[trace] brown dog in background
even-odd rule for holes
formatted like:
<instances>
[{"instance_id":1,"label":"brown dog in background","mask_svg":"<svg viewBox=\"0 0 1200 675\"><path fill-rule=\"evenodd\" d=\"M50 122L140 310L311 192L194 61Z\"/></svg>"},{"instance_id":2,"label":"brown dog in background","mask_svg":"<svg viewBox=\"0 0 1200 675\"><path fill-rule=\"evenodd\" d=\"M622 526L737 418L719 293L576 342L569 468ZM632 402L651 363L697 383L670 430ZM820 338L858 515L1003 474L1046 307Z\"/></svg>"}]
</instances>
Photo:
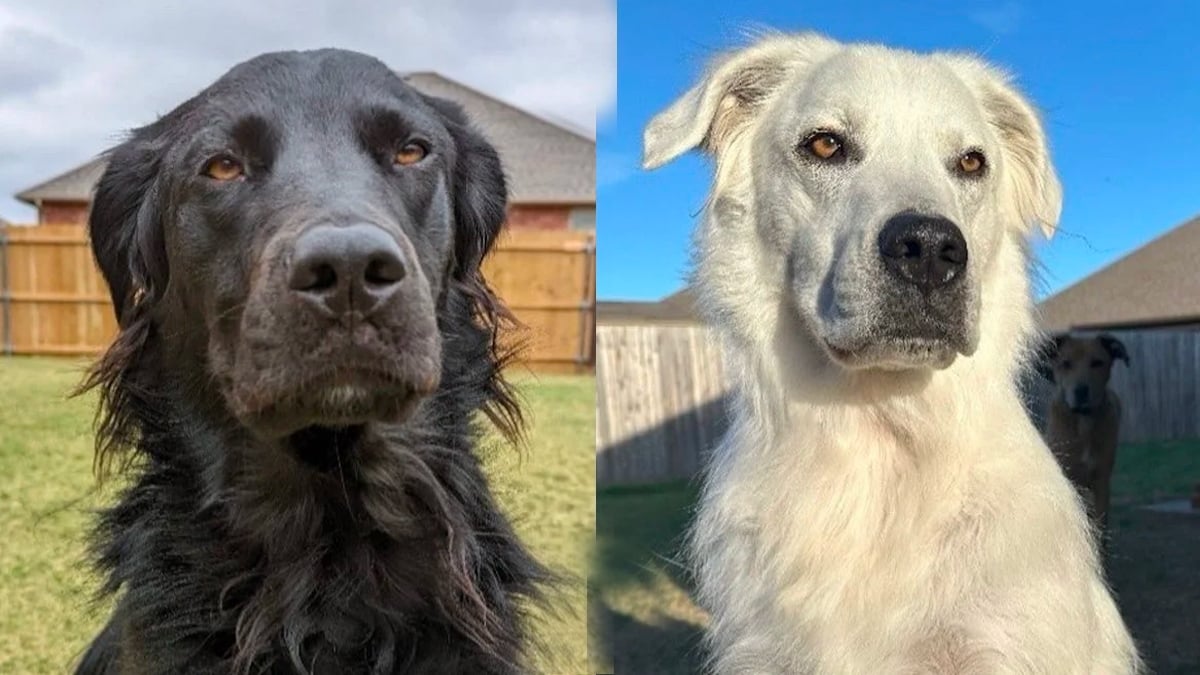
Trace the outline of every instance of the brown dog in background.
<instances>
[{"instance_id":1,"label":"brown dog in background","mask_svg":"<svg viewBox=\"0 0 1200 675\"><path fill-rule=\"evenodd\" d=\"M1088 502L1090 514L1102 537L1106 531L1110 497L1110 483L1115 461L1121 417L1121 404L1119 398L1108 386L1114 362L1119 359L1129 365L1129 358L1123 343L1111 335L1103 334L1093 337L1060 336L1056 338L1051 371L1055 389L1049 407L1046 423L1046 440L1068 477Z\"/></svg>"}]
</instances>

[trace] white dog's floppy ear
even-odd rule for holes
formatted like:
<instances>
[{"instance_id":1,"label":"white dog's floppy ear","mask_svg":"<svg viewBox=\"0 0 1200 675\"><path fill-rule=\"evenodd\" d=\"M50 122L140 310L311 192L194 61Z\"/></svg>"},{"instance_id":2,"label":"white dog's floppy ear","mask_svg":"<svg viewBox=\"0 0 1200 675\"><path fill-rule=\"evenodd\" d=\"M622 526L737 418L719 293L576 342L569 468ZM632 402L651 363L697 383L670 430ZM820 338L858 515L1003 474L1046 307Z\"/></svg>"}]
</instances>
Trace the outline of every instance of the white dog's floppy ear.
<instances>
[{"instance_id":1,"label":"white dog's floppy ear","mask_svg":"<svg viewBox=\"0 0 1200 675\"><path fill-rule=\"evenodd\" d=\"M988 120L1001 138L1007 166L1007 185L1023 228L1038 224L1047 238L1052 236L1058 223L1062 204L1061 185L1050 159L1047 139L1039 115L1025 98L1011 83L1011 78L1004 73L969 56L947 56L951 63L975 89Z\"/></svg>"},{"instance_id":2,"label":"white dog's floppy ear","mask_svg":"<svg viewBox=\"0 0 1200 675\"><path fill-rule=\"evenodd\" d=\"M813 62L819 55L832 51L837 43L814 34L771 35L744 49L714 59L706 74L697 85L652 119L644 131L643 166L648 169L657 168L693 148L700 147L715 154L779 86L795 67Z\"/></svg>"}]
</instances>

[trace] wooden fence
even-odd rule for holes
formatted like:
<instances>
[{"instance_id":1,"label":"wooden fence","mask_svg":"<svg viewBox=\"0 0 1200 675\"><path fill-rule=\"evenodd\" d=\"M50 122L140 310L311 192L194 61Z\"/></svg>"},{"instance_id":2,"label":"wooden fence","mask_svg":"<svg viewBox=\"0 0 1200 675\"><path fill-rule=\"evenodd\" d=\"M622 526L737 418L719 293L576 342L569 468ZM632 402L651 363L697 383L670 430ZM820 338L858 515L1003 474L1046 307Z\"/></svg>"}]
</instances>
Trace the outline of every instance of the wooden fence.
<instances>
[{"instance_id":1,"label":"wooden fence","mask_svg":"<svg viewBox=\"0 0 1200 675\"><path fill-rule=\"evenodd\" d=\"M0 228L0 354L91 355L103 350L117 331L106 284L94 264L84 228L76 225L43 225ZM484 266L489 282L528 329L524 362L538 371L579 372L590 370L594 362L595 244L594 233L575 231L515 231L504 234Z\"/></svg>"},{"instance_id":2,"label":"wooden fence","mask_svg":"<svg viewBox=\"0 0 1200 675\"><path fill-rule=\"evenodd\" d=\"M77 225L43 225L34 227L16 227L0 228L0 345L6 353L62 355L95 354L106 346L117 330L107 286L94 263L84 228Z\"/></svg>"},{"instance_id":3,"label":"wooden fence","mask_svg":"<svg viewBox=\"0 0 1200 675\"><path fill-rule=\"evenodd\" d=\"M655 482L694 478L726 427L725 384L720 353L703 328L686 326L600 326L597 330L597 485ZM1200 439L1200 331L1147 331L1114 332L1126 345L1132 366L1115 365L1111 385L1124 404L1121 438L1123 443ZM1051 389L1047 385L1036 387L1031 406L1037 409L1045 405Z\"/></svg>"},{"instance_id":4,"label":"wooden fence","mask_svg":"<svg viewBox=\"0 0 1200 675\"><path fill-rule=\"evenodd\" d=\"M669 480L694 476L703 465L704 459L725 429L724 392L726 387L719 351L709 339L707 329L691 326L603 326L597 326L597 485L605 485Z\"/></svg>"}]
</instances>

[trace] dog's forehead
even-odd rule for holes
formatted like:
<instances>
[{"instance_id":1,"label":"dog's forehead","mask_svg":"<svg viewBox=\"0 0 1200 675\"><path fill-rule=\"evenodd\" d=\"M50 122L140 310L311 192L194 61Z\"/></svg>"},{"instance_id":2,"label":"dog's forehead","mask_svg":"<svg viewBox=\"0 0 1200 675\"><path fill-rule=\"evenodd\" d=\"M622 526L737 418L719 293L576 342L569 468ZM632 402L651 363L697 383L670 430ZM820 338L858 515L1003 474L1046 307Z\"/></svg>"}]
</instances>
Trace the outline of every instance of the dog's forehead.
<instances>
[{"instance_id":1,"label":"dog's forehead","mask_svg":"<svg viewBox=\"0 0 1200 675\"><path fill-rule=\"evenodd\" d=\"M1110 357L1108 350L1098 338L1070 338L1064 341L1059 348L1059 355L1066 359L1099 358L1106 360Z\"/></svg>"},{"instance_id":2,"label":"dog's forehead","mask_svg":"<svg viewBox=\"0 0 1200 675\"><path fill-rule=\"evenodd\" d=\"M353 51L337 49L321 49L306 51L285 51L264 53L234 66L216 82L216 87L226 84L241 86L248 80L273 90L280 90L308 82L320 81L330 83L356 81L366 83L397 78L386 64L371 56Z\"/></svg>"},{"instance_id":3,"label":"dog's forehead","mask_svg":"<svg viewBox=\"0 0 1200 675\"><path fill-rule=\"evenodd\" d=\"M842 114L858 126L874 126L889 137L898 131L928 131L979 137L987 133L987 125L980 106L971 89L944 59L875 45L848 45L810 69L798 71L792 82L794 107L802 115Z\"/></svg>"},{"instance_id":4,"label":"dog's forehead","mask_svg":"<svg viewBox=\"0 0 1200 675\"><path fill-rule=\"evenodd\" d=\"M212 105L221 106L233 103L302 113L325 109L332 110L352 110L355 104L362 106L385 103L397 104L424 110L427 106L419 93L384 63L366 54L340 49L309 50L266 53L236 65L209 87L206 98Z\"/></svg>"}]
</instances>

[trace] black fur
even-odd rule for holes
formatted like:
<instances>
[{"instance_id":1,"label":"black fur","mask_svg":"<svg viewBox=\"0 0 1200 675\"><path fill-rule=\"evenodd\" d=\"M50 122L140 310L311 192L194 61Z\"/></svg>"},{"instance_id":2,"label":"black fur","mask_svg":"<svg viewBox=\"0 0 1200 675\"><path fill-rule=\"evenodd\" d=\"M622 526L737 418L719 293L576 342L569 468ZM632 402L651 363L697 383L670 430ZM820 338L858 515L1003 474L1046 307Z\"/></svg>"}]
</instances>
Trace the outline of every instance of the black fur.
<instances>
[{"instance_id":1,"label":"black fur","mask_svg":"<svg viewBox=\"0 0 1200 675\"><path fill-rule=\"evenodd\" d=\"M522 545L494 501L473 449L480 433L472 424L481 411L512 439L520 434L521 413L500 372L505 360L495 338L508 315L479 273L505 216L505 188L498 157L453 104L419 95L373 59L347 51L268 54L235 68L218 82L113 150L96 195L89 225L97 261L110 286L120 325L119 335L83 386L100 392L96 463L101 474L116 459L131 483L114 506L103 513L94 535L94 554L117 608L80 663L79 673L508 673L522 671L530 644L524 610L551 578ZM323 426L300 375L321 367L306 354L340 337L294 310L272 275L288 261L283 242L307 222L337 217L358 208L412 246L429 281L428 300L436 313L437 386L406 409L350 426ZM379 114L381 105L431 135L436 149L421 172L395 173L371 154L374 149L350 121ZM239 185L216 185L197 174L198 143L221 136L230 118L242 125L248 179ZM304 422L285 432L258 424L235 405L243 392L287 392ZM413 368L399 353L416 318L398 306L370 339L383 360L395 357L387 382L404 380Z\"/></svg>"}]
</instances>

